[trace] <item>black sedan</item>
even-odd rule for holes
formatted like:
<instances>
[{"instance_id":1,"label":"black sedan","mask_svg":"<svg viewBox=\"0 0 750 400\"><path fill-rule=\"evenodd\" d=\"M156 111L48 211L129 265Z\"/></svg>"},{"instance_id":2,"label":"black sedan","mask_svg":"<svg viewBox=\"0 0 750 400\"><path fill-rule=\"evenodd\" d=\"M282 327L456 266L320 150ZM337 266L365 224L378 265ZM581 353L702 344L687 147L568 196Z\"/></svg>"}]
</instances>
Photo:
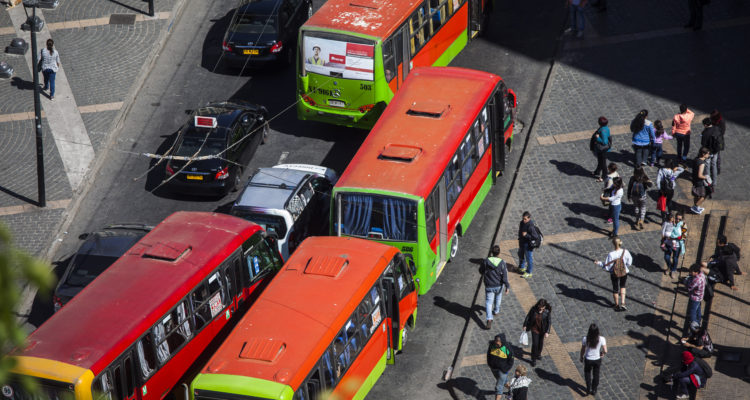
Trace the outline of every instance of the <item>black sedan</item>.
<instances>
[{"instance_id":1,"label":"black sedan","mask_svg":"<svg viewBox=\"0 0 750 400\"><path fill-rule=\"evenodd\" d=\"M172 152L167 155L169 159L165 167L166 176L165 187L174 192L192 195L214 195L223 196L239 184L243 169L268 133L267 110L262 106L238 101L228 102L209 103L209 104L195 111L188 122L178 133Z\"/></svg>"},{"instance_id":2,"label":"black sedan","mask_svg":"<svg viewBox=\"0 0 750 400\"><path fill-rule=\"evenodd\" d=\"M253 1L241 0L240 5L234 15L224 37L222 44L224 61L230 66L238 68L247 67L258 67L271 63L293 64L295 57L295 53L298 30L312 14L313 7L311 0L265 0Z\"/></svg>"},{"instance_id":3,"label":"black sedan","mask_svg":"<svg viewBox=\"0 0 750 400\"><path fill-rule=\"evenodd\" d=\"M145 225L110 225L99 231L82 234L78 238L86 240L71 258L55 290L53 299L55 312L57 311L112 264L154 227Z\"/></svg>"}]
</instances>

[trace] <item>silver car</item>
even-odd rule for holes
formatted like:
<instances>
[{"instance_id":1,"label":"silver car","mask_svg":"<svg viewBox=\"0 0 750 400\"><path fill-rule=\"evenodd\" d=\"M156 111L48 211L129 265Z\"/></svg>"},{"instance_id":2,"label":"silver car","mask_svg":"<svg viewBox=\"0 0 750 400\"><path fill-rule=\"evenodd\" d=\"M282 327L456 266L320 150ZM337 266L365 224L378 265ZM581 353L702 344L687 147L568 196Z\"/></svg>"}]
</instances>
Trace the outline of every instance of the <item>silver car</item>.
<instances>
[{"instance_id":1,"label":"silver car","mask_svg":"<svg viewBox=\"0 0 750 400\"><path fill-rule=\"evenodd\" d=\"M281 164L270 168L260 168L254 173L233 205L230 214L259 224L269 233L278 236L279 251L286 260L297 246L308 236L328 235L329 229L330 193L339 176L330 168L305 164Z\"/></svg>"}]
</instances>

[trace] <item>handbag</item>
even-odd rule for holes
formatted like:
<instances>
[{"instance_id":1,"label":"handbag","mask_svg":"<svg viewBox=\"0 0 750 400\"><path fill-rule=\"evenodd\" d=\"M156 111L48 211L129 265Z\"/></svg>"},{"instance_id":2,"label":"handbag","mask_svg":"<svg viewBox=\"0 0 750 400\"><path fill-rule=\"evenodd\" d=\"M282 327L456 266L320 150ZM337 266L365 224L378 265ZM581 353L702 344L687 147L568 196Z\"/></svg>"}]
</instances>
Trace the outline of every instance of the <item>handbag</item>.
<instances>
[{"instance_id":1,"label":"handbag","mask_svg":"<svg viewBox=\"0 0 750 400\"><path fill-rule=\"evenodd\" d=\"M658 199L657 202L657 209L662 212L666 212L666 196L663 194L661 194Z\"/></svg>"},{"instance_id":2,"label":"handbag","mask_svg":"<svg viewBox=\"0 0 750 400\"><path fill-rule=\"evenodd\" d=\"M527 331L522 331L519 340L520 345L525 347L529 345L528 335Z\"/></svg>"}]
</instances>

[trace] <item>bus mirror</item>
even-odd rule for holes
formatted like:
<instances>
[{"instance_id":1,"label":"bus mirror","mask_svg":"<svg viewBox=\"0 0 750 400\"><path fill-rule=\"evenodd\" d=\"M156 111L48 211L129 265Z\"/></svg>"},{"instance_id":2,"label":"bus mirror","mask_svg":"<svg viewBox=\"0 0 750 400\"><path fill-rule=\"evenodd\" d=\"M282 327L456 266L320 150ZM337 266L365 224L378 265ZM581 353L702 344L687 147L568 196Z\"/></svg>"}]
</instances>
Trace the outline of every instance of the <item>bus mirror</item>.
<instances>
[{"instance_id":1,"label":"bus mirror","mask_svg":"<svg viewBox=\"0 0 750 400\"><path fill-rule=\"evenodd\" d=\"M266 233L267 237L275 241L278 240L278 234L274 228L269 227L269 228L266 229Z\"/></svg>"},{"instance_id":2,"label":"bus mirror","mask_svg":"<svg viewBox=\"0 0 750 400\"><path fill-rule=\"evenodd\" d=\"M508 92L512 100L513 107L516 108L517 104L517 100L515 92L511 89L508 89Z\"/></svg>"}]
</instances>

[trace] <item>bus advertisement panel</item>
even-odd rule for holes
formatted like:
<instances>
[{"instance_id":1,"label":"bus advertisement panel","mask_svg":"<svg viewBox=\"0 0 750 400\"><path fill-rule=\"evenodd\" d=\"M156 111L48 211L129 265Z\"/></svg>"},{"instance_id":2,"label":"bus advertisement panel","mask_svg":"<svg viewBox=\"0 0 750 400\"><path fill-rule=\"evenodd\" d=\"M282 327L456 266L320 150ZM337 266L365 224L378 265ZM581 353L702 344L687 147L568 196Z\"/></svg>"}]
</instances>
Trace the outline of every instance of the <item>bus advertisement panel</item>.
<instances>
[{"instance_id":1,"label":"bus advertisement panel","mask_svg":"<svg viewBox=\"0 0 750 400\"><path fill-rule=\"evenodd\" d=\"M346 79L373 80L373 67L374 45L345 42L315 37L307 36L304 39L304 56L305 62L304 66L306 71L334 77L341 77Z\"/></svg>"}]
</instances>

